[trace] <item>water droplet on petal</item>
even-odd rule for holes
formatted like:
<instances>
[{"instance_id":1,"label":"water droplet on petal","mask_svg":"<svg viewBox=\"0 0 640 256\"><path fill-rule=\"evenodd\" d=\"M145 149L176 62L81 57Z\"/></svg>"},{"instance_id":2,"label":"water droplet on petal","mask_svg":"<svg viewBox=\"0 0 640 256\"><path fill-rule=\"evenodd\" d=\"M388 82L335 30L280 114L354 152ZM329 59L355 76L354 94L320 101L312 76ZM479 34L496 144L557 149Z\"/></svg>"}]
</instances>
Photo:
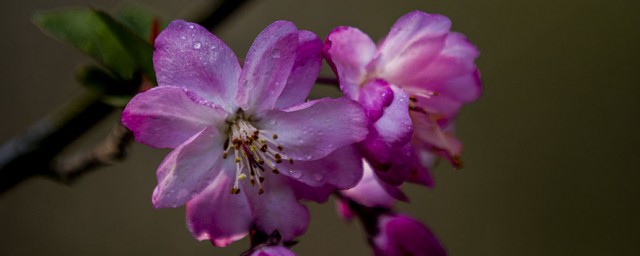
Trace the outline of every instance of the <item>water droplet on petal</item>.
<instances>
[{"instance_id":1,"label":"water droplet on petal","mask_svg":"<svg viewBox=\"0 0 640 256\"><path fill-rule=\"evenodd\" d=\"M274 51L272 55L272 59L273 58L277 59L281 57L281 55L279 51Z\"/></svg>"},{"instance_id":2,"label":"water droplet on petal","mask_svg":"<svg viewBox=\"0 0 640 256\"><path fill-rule=\"evenodd\" d=\"M314 173L312 177L314 181L319 182L323 180L323 178L322 174L318 173Z\"/></svg>"},{"instance_id":3,"label":"water droplet on petal","mask_svg":"<svg viewBox=\"0 0 640 256\"><path fill-rule=\"evenodd\" d=\"M299 179L302 175L302 173L298 171L295 171L289 170L289 173L292 178Z\"/></svg>"},{"instance_id":4,"label":"water droplet on petal","mask_svg":"<svg viewBox=\"0 0 640 256\"><path fill-rule=\"evenodd\" d=\"M189 28L192 29L194 28L194 25L189 25Z\"/></svg>"},{"instance_id":5,"label":"water droplet on petal","mask_svg":"<svg viewBox=\"0 0 640 256\"><path fill-rule=\"evenodd\" d=\"M201 44L200 42L195 42L193 46L195 50L196 49L200 49L202 45Z\"/></svg>"},{"instance_id":6,"label":"water droplet on petal","mask_svg":"<svg viewBox=\"0 0 640 256\"><path fill-rule=\"evenodd\" d=\"M187 38L185 36L181 36L181 39L185 40Z\"/></svg>"}]
</instances>

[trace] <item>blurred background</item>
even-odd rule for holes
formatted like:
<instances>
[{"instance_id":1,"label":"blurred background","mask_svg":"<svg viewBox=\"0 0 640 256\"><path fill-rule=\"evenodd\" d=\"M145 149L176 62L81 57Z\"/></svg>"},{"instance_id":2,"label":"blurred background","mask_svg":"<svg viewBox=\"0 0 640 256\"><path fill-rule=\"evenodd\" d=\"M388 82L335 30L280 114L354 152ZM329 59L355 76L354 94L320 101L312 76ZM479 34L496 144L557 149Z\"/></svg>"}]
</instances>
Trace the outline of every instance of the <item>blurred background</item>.
<instances>
[{"instance_id":1,"label":"blurred background","mask_svg":"<svg viewBox=\"0 0 640 256\"><path fill-rule=\"evenodd\" d=\"M458 122L458 133L465 145L465 168L456 172L444 164L435 171L436 187L431 190L408 185L412 204L400 204L399 208L429 225L452 255L640 255L639 168L640 81L638 77L640 56L640 2L619 0L551 1L489 0L409 1L336 0L314 1L286 0L254 0L228 19L217 34L242 57L257 34L272 21L282 19L293 21L299 28L315 31L322 39L337 25L356 26L377 40L385 35L397 18L412 10L444 14L453 21L453 30L464 33L482 51L478 62L484 84L484 95L479 101L464 108ZM70 187L41 178L30 179L0 196L0 255L236 255L249 246L246 239L222 249L194 240L185 227L184 208L153 210L150 199L156 180L154 171L167 152L136 144L125 162L89 174ZM67 6L95 6L111 12L130 2L122 0L40 0L22 1L3 1L0 11L0 121L0 144L22 133L30 124L82 94L83 89L72 77L75 67L92 61L73 48L46 36L29 19L35 11ZM294 249L299 255L370 255L358 223L345 224L335 216L333 202L324 205L310 204L312 219L309 229ZM169 18L193 19L217 1L138 0L139 4L149 7ZM103 139L120 117L115 114L73 148L83 149ZM330 75L326 66L323 74Z\"/></svg>"}]
</instances>

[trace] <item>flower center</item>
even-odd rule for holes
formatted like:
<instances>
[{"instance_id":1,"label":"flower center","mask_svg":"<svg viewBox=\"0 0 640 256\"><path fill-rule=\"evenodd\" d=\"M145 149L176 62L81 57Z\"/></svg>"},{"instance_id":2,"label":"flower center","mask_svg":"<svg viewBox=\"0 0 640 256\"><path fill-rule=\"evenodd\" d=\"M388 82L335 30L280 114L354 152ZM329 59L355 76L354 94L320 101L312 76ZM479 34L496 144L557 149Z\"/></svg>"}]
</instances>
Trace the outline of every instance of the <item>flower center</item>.
<instances>
[{"instance_id":1,"label":"flower center","mask_svg":"<svg viewBox=\"0 0 640 256\"><path fill-rule=\"evenodd\" d=\"M258 194L264 193L263 183L268 169L275 174L279 174L278 164L282 163L285 158L292 165L294 160L281 153L285 150L283 145L276 143L278 136L277 134L259 130L255 127L240 114L239 117L230 123L229 139L225 144L223 154L223 159L226 159L231 152L233 152L236 167L235 180L234 185L231 190L231 194L240 194L239 182L246 179L248 177L252 186L258 185Z\"/></svg>"}]
</instances>

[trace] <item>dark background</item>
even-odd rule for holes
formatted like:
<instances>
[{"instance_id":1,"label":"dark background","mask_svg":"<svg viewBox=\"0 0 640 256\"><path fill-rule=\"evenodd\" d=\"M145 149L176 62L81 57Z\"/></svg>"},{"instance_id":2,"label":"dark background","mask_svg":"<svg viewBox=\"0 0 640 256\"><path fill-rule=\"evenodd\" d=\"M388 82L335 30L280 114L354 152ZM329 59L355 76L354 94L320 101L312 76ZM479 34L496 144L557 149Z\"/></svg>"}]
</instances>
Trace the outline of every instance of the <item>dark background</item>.
<instances>
[{"instance_id":1,"label":"dark background","mask_svg":"<svg viewBox=\"0 0 640 256\"><path fill-rule=\"evenodd\" d=\"M436 170L437 185L433 191L413 186L408 188L412 203L399 208L429 224L452 255L640 255L639 191L640 159L638 155L640 95L638 72L640 56L640 1L586 1L552 0L348 1L256 0L231 18L217 34L242 57L258 32L275 19L293 20L299 28L315 31L323 39L334 26L347 25L358 27L375 39L383 37L398 17L414 9L446 15L453 20L453 30L462 32L479 47L482 56L477 60L484 82L484 95L479 101L464 108L458 122L458 133L465 144L465 168L457 172L445 166ZM33 179L0 196L0 255L234 255L248 246L245 239L223 250L193 239L186 229L183 208L153 210L150 199L155 183L155 169L167 152L135 144L127 161L89 175L70 188L44 179ZM82 94L83 89L75 82L72 73L75 67L91 61L72 48L45 36L29 20L33 11L72 5L97 6L112 12L125 1L102 0L28 1L4 0L0 12L0 143L20 134L36 120ZM334 204L311 204L312 223L295 250L299 255L365 255L369 252L357 224L344 224L334 215ZM172 18L189 18L212 5L213 1L147 1L139 1ZM81 149L103 138L120 116L114 116L74 148Z\"/></svg>"}]
</instances>

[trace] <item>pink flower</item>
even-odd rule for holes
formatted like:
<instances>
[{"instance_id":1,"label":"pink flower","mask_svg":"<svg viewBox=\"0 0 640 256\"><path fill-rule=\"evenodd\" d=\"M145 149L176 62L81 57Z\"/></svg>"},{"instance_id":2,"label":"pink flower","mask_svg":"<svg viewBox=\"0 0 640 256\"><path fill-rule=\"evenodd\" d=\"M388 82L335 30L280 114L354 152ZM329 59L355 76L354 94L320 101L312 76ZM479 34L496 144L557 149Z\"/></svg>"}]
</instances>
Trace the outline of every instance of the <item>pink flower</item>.
<instances>
[{"instance_id":1,"label":"pink flower","mask_svg":"<svg viewBox=\"0 0 640 256\"><path fill-rule=\"evenodd\" d=\"M242 68L232 50L219 39L197 24L174 20L158 37L155 42L154 61L159 86L134 97L123 112L122 123L133 131L137 141L158 148L174 148L157 170L158 183L152 198L155 207L177 207L187 203L188 227L198 240L210 239L215 246L224 246L243 237L254 227L266 233L278 230L285 242L305 232L309 218L307 209L298 202L299 198L323 200L328 189L343 189L353 187L360 178L361 163L351 145L364 139L367 134L367 118L360 105L348 99L324 99L304 102L320 70L322 42L311 32L298 30L292 23L285 21L274 22L260 33L251 47Z\"/></svg>"},{"instance_id":2,"label":"pink flower","mask_svg":"<svg viewBox=\"0 0 640 256\"><path fill-rule=\"evenodd\" d=\"M407 180L429 186L433 184L428 171L433 153L446 158L456 167L461 166L460 157L462 146L453 133L453 122L461 106L477 99L481 93L479 74L474 62L479 53L475 47L461 34L450 31L451 21L444 16L415 11L402 16L392 27L387 37L377 45L365 34L356 28L348 27L339 27L333 30L325 41L324 54L339 79L341 89L347 97L358 101L363 105L371 122L369 135L361 144L360 150L376 171L377 175L389 184L397 185ZM388 171L398 164L409 165L407 169L395 168L402 171Z\"/></svg>"},{"instance_id":3,"label":"pink flower","mask_svg":"<svg viewBox=\"0 0 640 256\"><path fill-rule=\"evenodd\" d=\"M259 248L258 249L252 252L249 256L295 256L295 254L291 251L285 247L281 246L267 246Z\"/></svg>"},{"instance_id":4,"label":"pink flower","mask_svg":"<svg viewBox=\"0 0 640 256\"><path fill-rule=\"evenodd\" d=\"M341 191L340 193L364 206L371 208L376 207L380 207L389 209L393 207L396 199L405 201L408 200L405 194L396 186L389 185L374 174L374 171L367 161L363 161L364 173L363 177L357 185L350 189ZM343 207L338 209L341 216L346 219L350 219L351 214Z\"/></svg>"},{"instance_id":5,"label":"pink flower","mask_svg":"<svg viewBox=\"0 0 640 256\"><path fill-rule=\"evenodd\" d=\"M445 256L446 252L432 232L425 226L421 223L407 216L401 215L383 215L378 220L378 226L379 232L372 240L372 244L374 251L374 255L379 256L402 256L406 255L419 256Z\"/></svg>"}]
</instances>

